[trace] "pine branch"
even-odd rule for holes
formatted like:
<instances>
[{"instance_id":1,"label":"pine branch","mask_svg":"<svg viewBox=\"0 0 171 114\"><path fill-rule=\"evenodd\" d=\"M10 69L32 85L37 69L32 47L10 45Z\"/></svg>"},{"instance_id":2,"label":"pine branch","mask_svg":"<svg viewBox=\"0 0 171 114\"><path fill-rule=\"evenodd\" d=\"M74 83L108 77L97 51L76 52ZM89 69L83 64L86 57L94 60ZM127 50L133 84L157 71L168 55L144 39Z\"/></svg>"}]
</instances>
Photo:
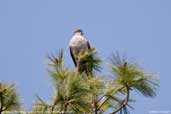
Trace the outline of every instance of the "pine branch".
<instances>
[{"instance_id":1,"label":"pine branch","mask_svg":"<svg viewBox=\"0 0 171 114\"><path fill-rule=\"evenodd\" d=\"M125 85L125 86L127 90L127 94L126 98L119 108L113 112L109 114L115 114L120 111L123 109L121 108L124 108L127 104L129 100L130 95L130 91L128 85Z\"/></svg>"}]
</instances>

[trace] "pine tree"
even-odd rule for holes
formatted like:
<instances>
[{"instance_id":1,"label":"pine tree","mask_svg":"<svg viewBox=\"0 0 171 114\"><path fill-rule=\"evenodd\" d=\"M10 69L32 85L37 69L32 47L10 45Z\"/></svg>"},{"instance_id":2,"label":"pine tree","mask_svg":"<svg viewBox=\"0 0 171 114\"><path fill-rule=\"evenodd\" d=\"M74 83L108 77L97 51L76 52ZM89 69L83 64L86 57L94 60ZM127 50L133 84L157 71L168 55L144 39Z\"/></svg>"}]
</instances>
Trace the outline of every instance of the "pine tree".
<instances>
[{"instance_id":1,"label":"pine tree","mask_svg":"<svg viewBox=\"0 0 171 114\"><path fill-rule=\"evenodd\" d=\"M16 91L15 86L15 84L10 84L6 82L7 83L3 82L5 83L0 82L0 114L6 114L12 111L19 111L21 109L21 105L19 101L19 96Z\"/></svg>"},{"instance_id":2,"label":"pine tree","mask_svg":"<svg viewBox=\"0 0 171 114\"><path fill-rule=\"evenodd\" d=\"M38 96L36 102L35 100L33 111L29 114L90 114L103 114L108 112L106 111L110 111L110 114L118 114L116 113L124 114L128 114L130 108L134 108L129 104L136 100L132 99L130 93L133 91L135 91L142 94L143 96L152 98L156 96L156 90L158 86L156 74L152 73L147 73L136 63L128 61L126 58L120 56L119 53L114 54L111 56L111 60L109 64L109 68L113 77L108 80L106 79L110 76L103 76L101 69L101 58L97 57L97 53L95 49L91 49L86 52L79 54L79 62L82 65L78 68L72 69L64 65L64 59L63 50L60 51L58 55L52 55L48 57L50 61L49 66L50 67L48 71L51 77L53 82L54 92L53 98L50 103L43 100Z\"/></svg>"}]
</instances>

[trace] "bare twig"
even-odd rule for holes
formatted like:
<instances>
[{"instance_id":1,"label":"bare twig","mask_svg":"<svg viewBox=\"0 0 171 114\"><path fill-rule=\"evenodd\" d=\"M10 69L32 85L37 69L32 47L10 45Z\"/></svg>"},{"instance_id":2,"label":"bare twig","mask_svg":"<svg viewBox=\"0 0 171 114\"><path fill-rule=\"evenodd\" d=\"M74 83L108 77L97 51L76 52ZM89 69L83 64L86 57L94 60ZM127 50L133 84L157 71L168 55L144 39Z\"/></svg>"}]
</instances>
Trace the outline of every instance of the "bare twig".
<instances>
[{"instance_id":1,"label":"bare twig","mask_svg":"<svg viewBox=\"0 0 171 114\"><path fill-rule=\"evenodd\" d=\"M129 100L130 92L128 85L125 85L127 90L127 95L124 101L118 109L111 113L109 114L115 114L121 110L122 108L126 106Z\"/></svg>"}]
</instances>

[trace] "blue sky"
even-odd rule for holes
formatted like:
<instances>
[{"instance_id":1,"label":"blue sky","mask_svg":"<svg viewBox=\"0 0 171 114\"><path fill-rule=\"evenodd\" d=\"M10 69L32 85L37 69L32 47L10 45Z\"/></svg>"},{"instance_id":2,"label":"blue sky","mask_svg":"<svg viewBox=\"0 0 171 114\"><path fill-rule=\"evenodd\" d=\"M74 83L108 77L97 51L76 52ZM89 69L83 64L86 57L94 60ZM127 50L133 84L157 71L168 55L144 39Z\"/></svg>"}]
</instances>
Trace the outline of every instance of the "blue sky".
<instances>
[{"instance_id":1,"label":"blue sky","mask_svg":"<svg viewBox=\"0 0 171 114\"><path fill-rule=\"evenodd\" d=\"M169 101L171 94L169 86L171 78L170 74L171 54L170 50L171 48L171 6L171 1L167 0L121 0L87 0L83 1L79 0L12 0L1 0L0 3L0 75L0 81L15 81L22 100L27 108L30 109L31 105L35 98L36 93L47 101L51 96L52 89L50 79L47 73L47 53L54 52L63 47L65 51L66 64L73 67L73 64L69 53L68 44L73 31L77 28L82 28L90 42L92 47L96 47L99 52L99 54L105 61L114 51L119 51L122 53L126 53L128 57L131 57L137 61L148 71L158 72L160 79L160 87L157 93L157 97L153 99L141 97L141 95L135 94L137 101L134 105L135 109L131 112L134 114L148 114L148 110L169 110L171 113L171 105Z\"/></svg>"}]
</instances>

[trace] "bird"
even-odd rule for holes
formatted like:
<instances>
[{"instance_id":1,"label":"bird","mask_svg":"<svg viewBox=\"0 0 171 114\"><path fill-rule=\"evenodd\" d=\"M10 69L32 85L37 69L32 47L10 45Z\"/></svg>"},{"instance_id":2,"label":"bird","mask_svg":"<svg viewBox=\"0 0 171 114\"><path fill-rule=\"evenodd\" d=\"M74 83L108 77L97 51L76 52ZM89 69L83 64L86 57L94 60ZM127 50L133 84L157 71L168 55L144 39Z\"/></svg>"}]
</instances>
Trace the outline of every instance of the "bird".
<instances>
[{"instance_id":1,"label":"bird","mask_svg":"<svg viewBox=\"0 0 171 114\"><path fill-rule=\"evenodd\" d=\"M70 54L74 63L75 67L78 67L79 63L78 62L78 57L80 52L84 52L90 49L91 48L89 42L85 36L82 30L80 29L76 29L78 30L75 30L69 44L70 52Z\"/></svg>"}]
</instances>

